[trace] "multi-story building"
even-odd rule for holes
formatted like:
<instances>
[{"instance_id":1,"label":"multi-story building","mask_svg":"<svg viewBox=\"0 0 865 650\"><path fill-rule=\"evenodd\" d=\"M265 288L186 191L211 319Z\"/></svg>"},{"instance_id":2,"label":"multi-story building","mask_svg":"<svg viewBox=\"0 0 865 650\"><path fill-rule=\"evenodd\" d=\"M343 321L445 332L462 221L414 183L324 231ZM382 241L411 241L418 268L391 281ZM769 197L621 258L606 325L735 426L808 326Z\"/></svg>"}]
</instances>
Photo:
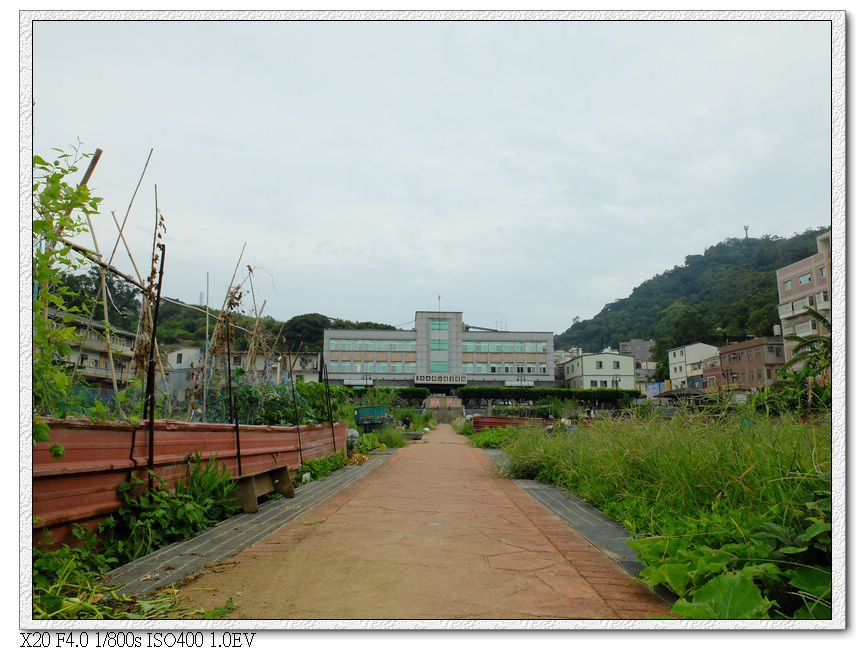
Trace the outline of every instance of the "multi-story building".
<instances>
[{"instance_id":1,"label":"multi-story building","mask_svg":"<svg viewBox=\"0 0 865 650\"><path fill-rule=\"evenodd\" d=\"M55 322L74 326L76 331L67 360L74 366L74 372L92 387L97 390L101 397L111 397L115 383L119 390L124 388L134 377L133 359L136 333L113 327L106 328L105 322L68 315L63 319L57 311L51 310L48 316Z\"/></svg>"},{"instance_id":2,"label":"multi-story building","mask_svg":"<svg viewBox=\"0 0 865 650\"><path fill-rule=\"evenodd\" d=\"M778 313L781 320L782 337L793 335L806 336L812 334L827 334L818 321L806 313L805 308L809 307L829 318L831 313L831 230L816 237L817 253L777 270L776 274L779 299ZM792 350L795 346L794 342L784 340L785 359L789 360L792 356Z\"/></svg>"},{"instance_id":3,"label":"multi-story building","mask_svg":"<svg viewBox=\"0 0 865 650\"><path fill-rule=\"evenodd\" d=\"M783 341L781 337L774 336L770 337L751 338L743 342L738 342L722 346L719 351L720 355L721 369L720 385L743 390L754 390L773 383L777 376L777 371L783 364L785 359Z\"/></svg>"},{"instance_id":4,"label":"multi-story building","mask_svg":"<svg viewBox=\"0 0 865 650\"><path fill-rule=\"evenodd\" d=\"M632 340L619 342L619 350L620 354L626 355L634 357L635 363L635 378L636 388L641 394L646 395L646 385L655 374L656 364L652 356L651 349L655 344L654 340L630 339Z\"/></svg>"},{"instance_id":5,"label":"multi-story building","mask_svg":"<svg viewBox=\"0 0 865 650\"><path fill-rule=\"evenodd\" d=\"M324 351L328 380L352 386L386 385L399 386L423 386L439 392L453 391L461 385L554 386L553 332L512 332L473 327L464 323L461 312L418 311L415 317L415 328L410 330L324 330Z\"/></svg>"},{"instance_id":6,"label":"multi-story building","mask_svg":"<svg viewBox=\"0 0 865 650\"><path fill-rule=\"evenodd\" d=\"M602 352L600 353L586 353L565 362L564 367L565 387L576 389L609 388L617 388L635 390L635 361L634 357L613 352Z\"/></svg>"},{"instance_id":7,"label":"multi-story building","mask_svg":"<svg viewBox=\"0 0 865 650\"><path fill-rule=\"evenodd\" d=\"M717 347L702 343L695 343L668 350L669 371L672 389L693 388L702 388L704 383L703 370L706 365L706 361L719 355L719 351Z\"/></svg>"},{"instance_id":8,"label":"multi-story building","mask_svg":"<svg viewBox=\"0 0 865 650\"><path fill-rule=\"evenodd\" d=\"M241 369L249 375L251 381L272 385L303 381L312 382L319 381L320 373L320 353L293 353L273 354L257 353L250 355L248 351L232 351L230 362L232 370ZM203 378L201 370L205 362L204 348L178 348L166 354L168 391L173 399L182 402L187 400L194 388L196 381L201 382ZM207 360L208 368L224 373L228 360L224 357Z\"/></svg>"}]
</instances>

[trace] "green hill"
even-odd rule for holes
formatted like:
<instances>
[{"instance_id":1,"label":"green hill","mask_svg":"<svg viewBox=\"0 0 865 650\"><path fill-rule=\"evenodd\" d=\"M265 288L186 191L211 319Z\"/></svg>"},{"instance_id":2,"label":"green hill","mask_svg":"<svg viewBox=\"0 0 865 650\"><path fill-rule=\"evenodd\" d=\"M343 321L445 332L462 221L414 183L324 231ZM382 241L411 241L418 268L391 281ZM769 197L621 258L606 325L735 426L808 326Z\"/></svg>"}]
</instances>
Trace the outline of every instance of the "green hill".
<instances>
[{"instance_id":1,"label":"green hill","mask_svg":"<svg viewBox=\"0 0 865 650\"><path fill-rule=\"evenodd\" d=\"M816 253L816 237L829 228L819 228L786 238L771 236L743 239L728 239L709 248L701 255L688 255L682 266L677 266L644 282L633 290L629 297L609 303L593 318L576 323L555 338L556 349L580 347L587 351L599 351L608 345L615 348L619 342L633 338L655 339L661 349L698 341L717 344L742 339L749 334L760 336L773 334L773 324L778 324L776 274L777 269Z\"/></svg>"}]
</instances>

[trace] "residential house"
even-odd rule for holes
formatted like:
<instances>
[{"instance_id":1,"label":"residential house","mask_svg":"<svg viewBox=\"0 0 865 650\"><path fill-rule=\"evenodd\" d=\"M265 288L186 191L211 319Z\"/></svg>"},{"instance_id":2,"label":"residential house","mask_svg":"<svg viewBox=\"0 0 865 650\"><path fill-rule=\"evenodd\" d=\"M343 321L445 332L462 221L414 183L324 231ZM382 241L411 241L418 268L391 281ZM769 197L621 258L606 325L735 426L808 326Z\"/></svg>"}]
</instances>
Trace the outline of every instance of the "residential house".
<instances>
[{"instance_id":1,"label":"residential house","mask_svg":"<svg viewBox=\"0 0 865 650\"><path fill-rule=\"evenodd\" d=\"M773 383L777 376L778 369L784 364L785 356L782 337L773 336L769 337L754 337L747 340L726 345L720 348L722 386L746 390L754 390Z\"/></svg>"},{"instance_id":2,"label":"residential house","mask_svg":"<svg viewBox=\"0 0 865 650\"><path fill-rule=\"evenodd\" d=\"M320 353L284 353L279 355L260 353L252 355L247 351L232 351L230 365L232 370L243 370L250 381L271 385L302 381L313 382L319 381ZM174 400L181 402L187 401L194 390L196 382L202 382L201 368L205 365L205 357L203 348L180 348L167 353L169 393ZM208 358L207 363L211 373L215 370L224 373L228 359L223 355L218 359Z\"/></svg>"},{"instance_id":3,"label":"residential house","mask_svg":"<svg viewBox=\"0 0 865 650\"><path fill-rule=\"evenodd\" d=\"M718 347L702 343L694 343L668 350L668 357L671 385L673 390L685 388L702 388L704 384L703 371L706 366L706 362L719 354Z\"/></svg>"},{"instance_id":4,"label":"residential house","mask_svg":"<svg viewBox=\"0 0 865 650\"><path fill-rule=\"evenodd\" d=\"M817 253L777 270L776 274L779 299L778 313L781 320L781 332L783 337L794 335L803 336L828 333L817 321L805 312L805 308L810 307L830 320L831 312L831 230L817 237ZM795 346L795 342L785 340L783 344L785 352L785 359L789 361L792 357L792 351Z\"/></svg>"},{"instance_id":5,"label":"residential house","mask_svg":"<svg viewBox=\"0 0 865 650\"><path fill-rule=\"evenodd\" d=\"M577 389L608 388L635 389L635 361L633 357L610 351L598 353L585 353L564 363L565 387Z\"/></svg>"},{"instance_id":6,"label":"residential house","mask_svg":"<svg viewBox=\"0 0 865 650\"><path fill-rule=\"evenodd\" d=\"M101 398L112 398L115 384L118 389L123 389L134 377L133 359L136 333L106 325L103 321L68 315L64 319L56 310L49 310L49 318L59 325L75 327L76 333L67 359L74 367L74 373L97 391Z\"/></svg>"}]
</instances>

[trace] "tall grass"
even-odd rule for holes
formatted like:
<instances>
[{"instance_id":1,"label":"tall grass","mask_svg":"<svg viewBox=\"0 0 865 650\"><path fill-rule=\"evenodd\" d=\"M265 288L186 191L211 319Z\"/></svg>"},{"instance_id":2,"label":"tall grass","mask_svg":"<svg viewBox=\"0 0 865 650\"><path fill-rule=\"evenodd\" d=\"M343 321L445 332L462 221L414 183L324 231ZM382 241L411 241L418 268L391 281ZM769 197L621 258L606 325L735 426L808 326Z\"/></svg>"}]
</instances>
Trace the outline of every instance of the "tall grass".
<instances>
[{"instance_id":1,"label":"tall grass","mask_svg":"<svg viewBox=\"0 0 865 650\"><path fill-rule=\"evenodd\" d=\"M682 414L673 418L602 420L575 429L550 432L535 427L500 433L501 445L511 456L511 474L516 478L530 478L562 486L623 523L637 540L634 545L647 568L642 577L651 586L662 584L683 597L675 612L689 617L704 613L721 618L717 608L695 609L694 603L714 593L721 581L735 581L742 602L750 589L759 589L762 595L753 611L736 612L736 617L771 617L824 618L831 612L828 589L831 560L830 471L831 429L828 417L807 423L790 418L731 417L723 420ZM485 433L487 442L495 436Z\"/></svg>"}]
</instances>

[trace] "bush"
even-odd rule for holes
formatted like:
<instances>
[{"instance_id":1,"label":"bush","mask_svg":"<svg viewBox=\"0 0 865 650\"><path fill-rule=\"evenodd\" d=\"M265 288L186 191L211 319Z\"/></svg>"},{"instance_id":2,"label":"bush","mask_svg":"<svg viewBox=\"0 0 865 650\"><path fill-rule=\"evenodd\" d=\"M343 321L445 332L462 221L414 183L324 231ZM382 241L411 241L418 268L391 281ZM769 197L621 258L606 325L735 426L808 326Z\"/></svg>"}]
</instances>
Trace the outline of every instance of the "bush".
<instances>
[{"instance_id":1,"label":"bush","mask_svg":"<svg viewBox=\"0 0 865 650\"><path fill-rule=\"evenodd\" d=\"M301 476L305 473L309 473L312 480L318 480L336 471L345 467L346 463L345 453L340 452L339 452L304 462L298 475Z\"/></svg>"},{"instance_id":2,"label":"bush","mask_svg":"<svg viewBox=\"0 0 865 650\"><path fill-rule=\"evenodd\" d=\"M392 427L385 427L377 431L377 436L380 443L391 449L404 447L406 444L406 436L403 430Z\"/></svg>"}]
</instances>

